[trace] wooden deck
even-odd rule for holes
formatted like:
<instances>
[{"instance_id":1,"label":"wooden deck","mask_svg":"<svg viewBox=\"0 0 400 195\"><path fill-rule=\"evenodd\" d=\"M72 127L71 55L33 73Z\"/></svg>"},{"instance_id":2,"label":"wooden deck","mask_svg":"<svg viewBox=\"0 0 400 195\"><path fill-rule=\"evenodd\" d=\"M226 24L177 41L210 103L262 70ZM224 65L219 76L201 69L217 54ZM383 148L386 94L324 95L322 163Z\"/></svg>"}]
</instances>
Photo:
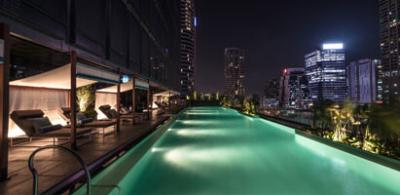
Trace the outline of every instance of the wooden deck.
<instances>
[{"instance_id":1,"label":"wooden deck","mask_svg":"<svg viewBox=\"0 0 400 195\"><path fill-rule=\"evenodd\" d=\"M84 160L88 164L90 164L116 148L140 137L155 129L158 124L168 118L167 116L159 116L157 117L153 117L153 121L148 121L142 124L134 125L127 123L122 123L120 132L117 134L111 134L107 136L95 135L93 141L81 146L77 152ZM70 155L58 150L53 150L51 149L38 154L36 158L35 165L39 173L39 190L42 191L51 187L58 183L63 179L78 171L80 167L77 161ZM28 157L37 148L17 147L12 147L9 152L9 172L10 180L0 183L0 194L32 194L32 175L28 168ZM44 145L52 144L43 140L37 140L29 144Z\"/></svg>"}]
</instances>

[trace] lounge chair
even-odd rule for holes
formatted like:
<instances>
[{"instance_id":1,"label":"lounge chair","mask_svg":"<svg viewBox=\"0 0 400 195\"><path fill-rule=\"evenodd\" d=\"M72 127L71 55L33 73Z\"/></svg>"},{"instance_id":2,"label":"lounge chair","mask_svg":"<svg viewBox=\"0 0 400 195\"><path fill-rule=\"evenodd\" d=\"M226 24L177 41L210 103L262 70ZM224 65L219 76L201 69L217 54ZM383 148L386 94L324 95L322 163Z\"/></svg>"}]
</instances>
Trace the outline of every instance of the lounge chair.
<instances>
[{"instance_id":1,"label":"lounge chair","mask_svg":"<svg viewBox=\"0 0 400 195\"><path fill-rule=\"evenodd\" d=\"M128 120L132 121L133 124L142 122L144 119L145 115L146 114L142 113L125 112L119 114L121 120ZM110 105L103 105L99 107L99 109L107 118L112 120L117 118L118 116L118 112L114 109L112 109Z\"/></svg>"},{"instance_id":2,"label":"lounge chair","mask_svg":"<svg viewBox=\"0 0 400 195\"><path fill-rule=\"evenodd\" d=\"M133 112L131 108L121 107L121 111L120 114L123 115L129 116L130 115L138 116L138 117L142 119L140 120L147 120L148 118L146 113L142 112Z\"/></svg>"},{"instance_id":3,"label":"lounge chair","mask_svg":"<svg viewBox=\"0 0 400 195\"><path fill-rule=\"evenodd\" d=\"M117 122L114 120L96 120L85 116L83 113L79 112L77 114L77 125L79 125L81 127L85 127L98 128L102 129L102 132L104 136L105 134L105 129L109 127L114 126L114 130L115 129ZM59 110L60 114L68 123L70 122L71 110L70 108L64 107Z\"/></svg>"},{"instance_id":4,"label":"lounge chair","mask_svg":"<svg viewBox=\"0 0 400 195\"><path fill-rule=\"evenodd\" d=\"M48 118L44 116L44 112L41 110L18 110L11 113L10 117L16 124L19 127L24 131L27 137L32 138L53 138L53 144L55 144L55 138L70 138L71 134L71 127L64 127L60 125L53 125ZM92 132L92 128L76 128L78 138L85 136L90 136Z\"/></svg>"},{"instance_id":5,"label":"lounge chair","mask_svg":"<svg viewBox=\"0 0 400 195\"><path fill-rule=\"evenodd\" d=\"M158 109L157 110L157 114L155 115L159 116L157 115L162 115L166 113L166 111L170 108L168 108L169 106L164 102L155 102L156 106L157 104Z\"/></svg>"}]
</instances>

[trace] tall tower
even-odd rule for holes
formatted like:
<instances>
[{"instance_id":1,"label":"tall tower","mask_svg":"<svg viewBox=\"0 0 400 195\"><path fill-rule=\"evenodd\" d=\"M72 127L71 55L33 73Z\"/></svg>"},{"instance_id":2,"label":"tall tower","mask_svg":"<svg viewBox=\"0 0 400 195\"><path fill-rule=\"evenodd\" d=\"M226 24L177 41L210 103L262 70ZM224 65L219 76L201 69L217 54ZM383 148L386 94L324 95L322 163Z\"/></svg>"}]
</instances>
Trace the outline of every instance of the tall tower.
<instances>
[{"instance_id":1,"label":"tall tower","mask_svg":"<svg viewBox=\"0 0 400 195\"><path fill-rule=\"evenodd\" d=\"M400 61L399 57L400 41L399 33L400 29L399 27L400 23L399 19L400 13L400 0L379 0L379 6L380 28L380 42L383 73L383 101L386 103L390 103L390 99L394 98L399 97L400 89Z\"/></svg>"},{"instance_id":2,"label":"tall tower","mask_svg":"<svg viewBox=\"0 0 400 195\"><path fill-rule=\"evenodd\" d=\"M382 83L382 70L381 61L377 59L362 59L360 60L351 62L347 67L348 92L349 98L355 103L363 104L378 103L382 103L382 94L383 90Z\"/></svg>"},{"instance_id":3,"label":"tall tower","mask_svg":"<svg viewBox=\"0 0 400 195\"><path fill-rule=\"evenodd\" d=\"M306 107L305 102L308 97L309 91L308 93L307 79L305 73L304 67L300 67L296 68L285 68L281 77L280 87L279 94L279 99L281 104L284 108L288 108L301 109Z\"/></svg>"},{"instance_id":4,"label":"tall tower","mask_svg":"<svg viewBox=\"0 0 400 195\"><path fill-rule=\"evenodd\" d=\"M344 47L342 43L330 43L326 44L323 44L322 49L310 53L305 56L305 67L306 73L308 80L308 85L310 92L311 99L314 101L321 102L324 100L330 100L336 102L342 102L345 100L347 93L347 89L345 55L345 51Z\"/></svg>"},{"instance_id":5,"label":"tall tower","mask_svg":"<svg viewBox=\"0 0 400 195\"><path fill-rule=\"evenodd\" d=\"M180 70L179 68L180 73L180 77L181 95L186 96L191 95L194 89L195 58L196 46L196 32L197 20L195 16L195 11L194 0L180 0L180 31L181 35L180 42Z\"/></svg>"},{"instance_id":6,"label":"tall tower","mask_svg":"<svg viewBox=\"0 0 400 195\"><path fill-rule=\"evenodd\" d=\"M236 96L244 97L245 95L244 80L245 76L244 75L244 71L243 67L245 58L244 53L244 51L238 48L226 48L224 53L225 57L224 71L225 75L225 84L224 89L225 95L226 95L230 97L238 97Z\"/></svg>"}]
</instances>

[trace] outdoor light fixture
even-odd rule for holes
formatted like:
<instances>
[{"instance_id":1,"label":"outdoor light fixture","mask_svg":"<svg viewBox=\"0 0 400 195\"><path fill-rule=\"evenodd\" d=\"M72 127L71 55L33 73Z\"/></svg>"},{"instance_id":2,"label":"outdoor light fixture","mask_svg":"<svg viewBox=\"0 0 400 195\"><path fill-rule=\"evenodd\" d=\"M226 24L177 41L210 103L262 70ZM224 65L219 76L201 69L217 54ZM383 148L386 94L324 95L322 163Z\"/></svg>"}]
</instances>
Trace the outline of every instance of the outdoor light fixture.
<instances>
[{"instance_id":1,"label":"outdoor light fixture","mask_svg":"<svg viewBox=\"0 0 400 195\"><path fill-rule=\"evenodd\" d=\"M195 27L197 27L198 23L197 17L194 17L193 22Z\"/></svg>"},{"instance_id":2,"label":"outdoor light fixture","mask_svg":"<svg viewBox=\"0 0 400 195\"><path fill-rule=\"evenodd\" d=\"M326 43L324 44L323 45L323 50L338 49L344 49L344 44L342 43Z\"/></svg>"},{"instance_id":3,"label":"outdoor light fixture","mask_svg":"<svg viewBox=\"0 0 400 195\"><path fill-rule=\"evenodd\" d=\"M122 75L121 82L124 83L128 83L130 79L128 75Z\"/></svg>"}]
</instances>

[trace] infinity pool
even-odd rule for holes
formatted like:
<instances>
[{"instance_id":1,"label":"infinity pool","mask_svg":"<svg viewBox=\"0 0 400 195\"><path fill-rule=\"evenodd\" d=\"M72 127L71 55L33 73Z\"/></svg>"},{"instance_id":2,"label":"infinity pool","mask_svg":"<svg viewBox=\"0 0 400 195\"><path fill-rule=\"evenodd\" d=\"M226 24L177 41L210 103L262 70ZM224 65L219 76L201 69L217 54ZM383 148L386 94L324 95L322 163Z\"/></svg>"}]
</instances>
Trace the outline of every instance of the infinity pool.
<instances>
[{"instance_id":1,"label":"infinity pool","mask_svg":"<svg viewBox=\"0 0 400 195\"><path fill-rule=\"evenodd\" d=\"M149 194L172 195L203 194L207 195L240 194L302 194L313 195L330 194L334 195L343 194L374 194L378 195L395 194L400 194L400 172L394 170L327 146L299 135L295 135L294 130L265 120L244 116L233 110L214 107L200 107L187 109L178 116L177 120L165 129L160 129L107 168L93 179L95 185L119 186L121 194L136 194L145 195ZM117 192L117 188L107 190L95 187L93 194L112 194Z\"/></svg>"}]
</instances>

